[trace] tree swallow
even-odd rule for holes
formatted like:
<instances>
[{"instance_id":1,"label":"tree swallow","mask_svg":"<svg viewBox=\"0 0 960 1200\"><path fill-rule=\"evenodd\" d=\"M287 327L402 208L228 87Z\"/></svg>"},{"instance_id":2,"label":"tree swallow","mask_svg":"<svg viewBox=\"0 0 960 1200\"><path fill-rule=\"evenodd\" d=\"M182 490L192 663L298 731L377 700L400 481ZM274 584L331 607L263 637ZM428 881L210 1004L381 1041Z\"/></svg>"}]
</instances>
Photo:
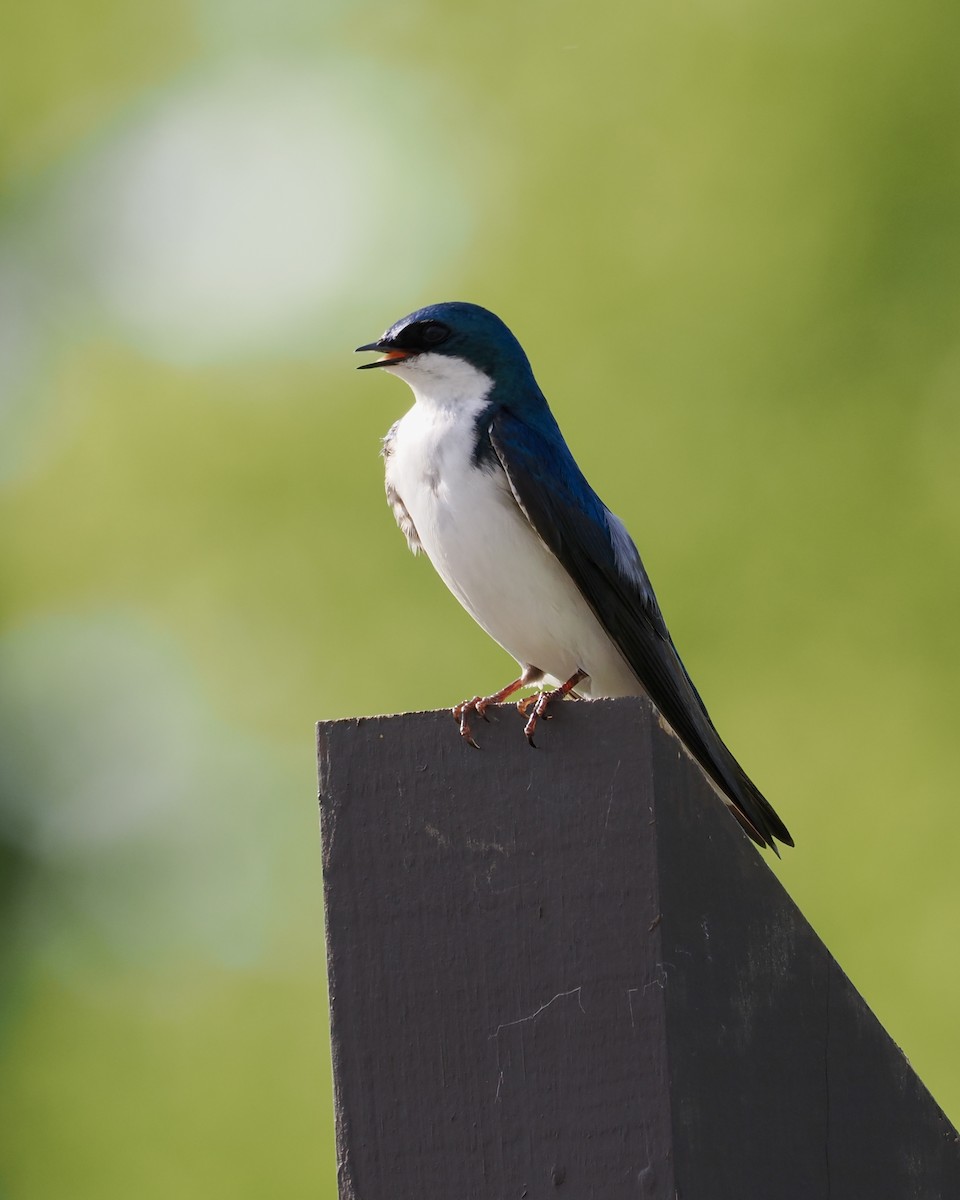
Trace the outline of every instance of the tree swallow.
<instances>
[{"instance_id":1,"label":"tree swallow","mask_svg":"<svg viewBox=\"0 0 960 1200\"><path fill-rule=\"evenodd\" d=\"M671 639L640 556L623 523L602 503L577 466L518 341L498 316L472 303L452 302L427 306L399 320L378 340L358 348L384 356L363 366L383 369L403 379L413 391L416 403L389 431L383 445L388 501L413 553L424 551L445 583L470 614L519 663L521 675L492 696L476 697L454 708L462 736L474 746L469 719L528 685L556 685L521 703L529 741L551 698L568 696L613 697L646 693L749 836L761 846L794 845L788 830L719 737Z\"/></svg>"}]
</instances>

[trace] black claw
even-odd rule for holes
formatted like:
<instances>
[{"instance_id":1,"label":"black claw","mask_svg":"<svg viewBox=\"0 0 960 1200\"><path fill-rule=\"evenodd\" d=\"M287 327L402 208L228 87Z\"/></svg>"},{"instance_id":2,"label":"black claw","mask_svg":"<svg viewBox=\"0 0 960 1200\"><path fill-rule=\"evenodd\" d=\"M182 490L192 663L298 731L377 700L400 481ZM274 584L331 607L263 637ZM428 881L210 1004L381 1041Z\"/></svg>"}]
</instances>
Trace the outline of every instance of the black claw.
<instances>
[{"instance_id":1,"label":"black claw","mask_svg":"<svg viewBox=\"0 0 960 1200\"><path fill-rule=\"evenodd\" d=\"M473 737L471 730L465 720L461 719L459 732L462 739L475 749L479 750L480 747Z\"/></svg>"}]
</instances>

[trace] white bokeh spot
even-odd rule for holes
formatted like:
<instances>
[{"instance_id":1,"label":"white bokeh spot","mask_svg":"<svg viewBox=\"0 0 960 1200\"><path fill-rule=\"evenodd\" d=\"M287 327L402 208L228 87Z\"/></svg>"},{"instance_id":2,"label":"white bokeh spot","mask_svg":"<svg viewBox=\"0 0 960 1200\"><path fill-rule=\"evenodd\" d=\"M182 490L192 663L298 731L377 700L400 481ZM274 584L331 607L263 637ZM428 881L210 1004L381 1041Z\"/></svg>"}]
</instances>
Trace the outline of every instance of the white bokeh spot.
<instances>
[{"instance_id":1,"label":"white bokeh spot","mask_svg":"<svg viewBox=\"0 0 960 1200\"><path fill-rule=\"evenodd\" d=\"M295 349L317 335L324 315L390 294L399 284L412 295L465 244L470 217L449 157L438 152L435 139L390 130L430 130L429 102L421 90L353 65L350 69L235 68L188 82L160 96L95 153L66 190L60 214L74 258L111 324L150 354L191 362Z\"/></svg>"}]
</instances>

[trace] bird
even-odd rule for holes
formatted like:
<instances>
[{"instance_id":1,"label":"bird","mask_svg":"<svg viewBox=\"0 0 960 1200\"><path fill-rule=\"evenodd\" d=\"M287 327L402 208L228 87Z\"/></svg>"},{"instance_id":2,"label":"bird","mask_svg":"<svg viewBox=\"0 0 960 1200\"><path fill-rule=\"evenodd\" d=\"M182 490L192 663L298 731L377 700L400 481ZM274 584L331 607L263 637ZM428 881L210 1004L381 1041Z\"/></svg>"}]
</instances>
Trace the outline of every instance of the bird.
<instances>
[{"instance_id":1,"label":"bird","mask_svg":"<svg viewBox=\"0 0 960 1200\"><path fill-rule=\"evenodd\" d=\"M414 395L413 407L391 427L383 441L386 495L395 518L413 553L424 552L448 588L474 620L519 663L519 676L490 696L475 696L452 709L465 742L477 747L470 720L524 688L537 687L539 692L519 702L531 746L538 722L557 699L646 695L747 834L761 848L794 844L787 828L721 739L676 649L638 551L623 522L607 508L585 478L565 440L519 341L499 316L476 304L457 301L427 305L394 322L381 337L356 349L381 355L359 369L381 369L407 383Z\"/></svg>"}]
</instances>

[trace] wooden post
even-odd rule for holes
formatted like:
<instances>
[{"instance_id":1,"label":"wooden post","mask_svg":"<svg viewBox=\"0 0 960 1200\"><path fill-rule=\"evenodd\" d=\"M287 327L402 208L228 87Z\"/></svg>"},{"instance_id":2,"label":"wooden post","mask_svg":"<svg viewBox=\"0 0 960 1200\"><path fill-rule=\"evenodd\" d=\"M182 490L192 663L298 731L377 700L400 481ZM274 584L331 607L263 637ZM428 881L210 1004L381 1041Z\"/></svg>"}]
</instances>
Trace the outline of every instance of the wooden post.
<instances>
[{"instance_id":1,"label":"wooden post","mask_svg":"<svg viewBox=\"0 0 960 1200\"><path fill-rule=\"evenodd\" d=\"M343 1200L892 1200L960 1198L960 1141L938 1106L693 764L644 699L559 705L531 751L512 705L493 710L491 724L478 723L479 753L462 743L448 712L333 722L319 727L322 828L340 1195Z\"/></svg>"}]
</instances>

